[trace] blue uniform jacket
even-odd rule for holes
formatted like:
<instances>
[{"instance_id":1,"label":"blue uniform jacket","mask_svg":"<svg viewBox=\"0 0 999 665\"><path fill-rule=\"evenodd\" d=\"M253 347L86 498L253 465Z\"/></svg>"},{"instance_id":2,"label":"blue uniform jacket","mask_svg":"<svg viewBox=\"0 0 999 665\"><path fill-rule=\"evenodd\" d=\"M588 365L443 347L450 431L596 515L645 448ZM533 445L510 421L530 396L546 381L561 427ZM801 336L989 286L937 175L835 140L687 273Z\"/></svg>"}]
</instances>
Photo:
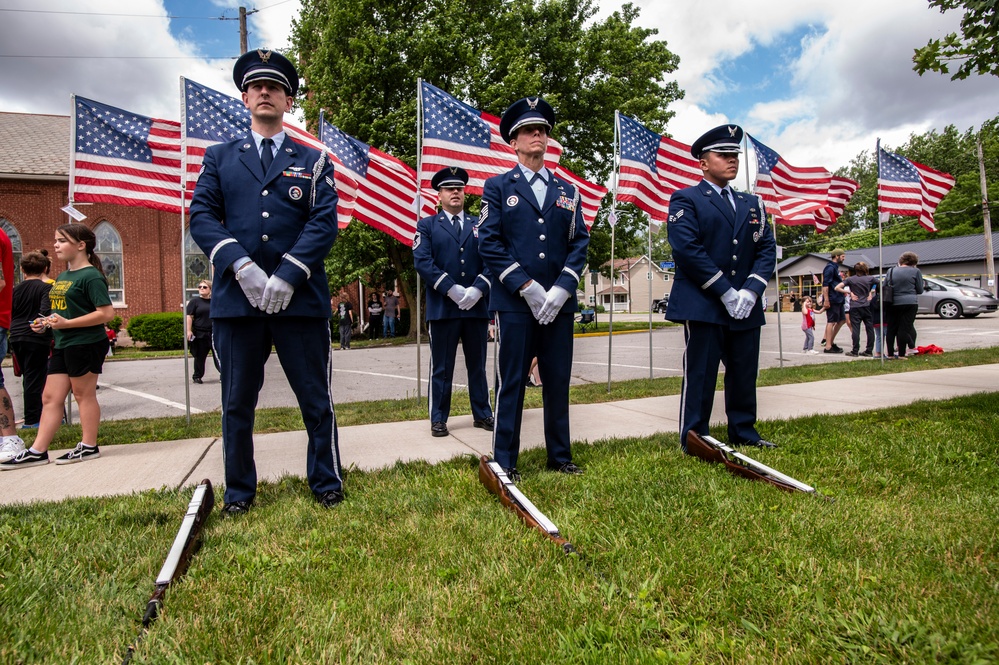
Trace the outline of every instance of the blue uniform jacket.
<instances>
[{"instance_id":1,"label":"blue uniform jacket","mask_svg":"<svg viewBox=\"0 0 999 665\"><path fill-rule=\"evenodd\" d=\"M442 211L437 215L423 218L418 223L413 245L414 262L416 269L426 283L426 321L462 318L489 318L488 308L490 281L478 251L478 242L474 233L478 218L465 214L460 238L450 220L450 215ZM461 310L453 300L446 295L448 291L455 283L464 287L477 287L484 295L470 310Z\"/></svg>"},{"instance_id":2,"label":"blue uniform jacket","mask_svg":"<svg viewBox=\"0 0 999 665\"><path fill-rule=\"evenodd\" d=\"M334 187L333 167L327 156L312 148L294 143L287 135L265 176L252 136L208 147L190 208L190 229L193 238L215 267L211 316L215 318L258 316L293 316L329 318L331 314L330 298L324 263L338 232L336 212L338 196ZM242 256L248 256L269 275L276 275L294 286L294 294L286 311L268 315L249 304L231 269L231 263Z\"/></svg>"},{"instance_id":3,"label":"blue uniform jacket","mask_svg":"<svg viewBox=\"0 0 999 665\"><path fill-rule=\"evenodd\" d=\"M546 291L556 284L569 292L570 297L562 308L561 313L577 311L576 292L585 266L589 234L583 221L579 195L574 186L549 172L548 189L544 204L540 210L534 194L518 166L508 172L489 178L484 185L478 230L479 252L494 280L489 307L490 311L516 311L530 313L528 304L519 294L519 289L530 280L536 280Z\"/></svg>"},{"instance_id":4,"label":"blue uniform jacket","mask_svg":"<svg viewBox=\"0 0 999 665\"><path fill-rule=\"evenodd\" d=\"M665 317L672 321L696 321L725 325L733 329L747 329L765 325L763 294L776 266L776 242L762 203L757 196L735 191L736 210L733 216L730 205L703 179L698 185L678 191L671 195L668 222L668 236L676 266L676 275ZM750 290L760 296L748 318L736 321L727 312L720 298L729 288Z\"/></svg>"}]
</instances>

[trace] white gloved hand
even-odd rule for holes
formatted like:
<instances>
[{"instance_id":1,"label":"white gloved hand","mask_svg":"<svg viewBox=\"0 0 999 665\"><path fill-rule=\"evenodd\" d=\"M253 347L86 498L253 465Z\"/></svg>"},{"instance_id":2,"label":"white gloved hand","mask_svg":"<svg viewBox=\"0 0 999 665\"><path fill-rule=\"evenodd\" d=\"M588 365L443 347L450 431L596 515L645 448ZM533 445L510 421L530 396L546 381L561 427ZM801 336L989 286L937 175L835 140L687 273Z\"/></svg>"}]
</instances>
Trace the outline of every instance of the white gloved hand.
<instances>
[{"instance_id":1,"label":"white gloved hand","mask_svg":"<svg viewBox=\"0 0 999 665\"><path fill-rule=\"evenodd\" d=\"M546 325L552 322L559 313L562 307L568 299L570 294L567 290L559 286L554 286L547 292L544 304L537 318L541 324Z\"/></svg>"},{"instance_id":2,"label":"white gloved hand","mask_svg":"<svg viewBox=\"0 0 999 665\"><path fill-rule=\"evenodd\" d=\"M285 310L288 306L294 292L294 287L289 283L273 274L267 281L261 300L260 309L270 314Z\"/></svg>"},{"instance_id":3,"label":"white gloved hand","mask_svg":"<svg viewBox=\"0 0 999 665\"><path fill-rule=\"evenodd\" d=\"M758 297L756 293L747 289L741 289L738 293L739 298L734 316L737 319L744 319L748 317L756 303Z\"/></svg>"},{"instance_id":4,"label":"white gloved hand","mask_svg":"<svg viewBox=\"0 0 999 665\"><path fill-rule=\"evenodd\" d=\"M252 262L244 264L236 273L236 278L248 301L255 308L260 308L261 301L268 281L268 276L259 266Z\"/></svg>"},{"instance_id":5,"label":"white gloved hand","mask_svg":"<svg viewBox=\"0 0 999 665\"><path fill-rule=\"evenodd\" d=\"M479 300L483 297L482 291L472 285L471 287L466 288L464 296L458 304L459 308L462 310L468 310L475 306Z\"/></svg>"},{"instance_id":6,"label":"white gloved hand","mask_svg":"<svg viewBox=\"0 0 999 665\"><path fill-rule=\"evenodd\" d=\"M461 302L465 295L466 289L460 285L454 284L447 292L447 296L453 301L460 306Z\"/></svg>"},{"instance_id":7,"label":"white gloved hand","mask_svg":"<svg viewBox=\"0 0 999 665\"><path fill-rule=\"evenodd\" d=\"M735 318L738 304L740 299L739 294L734 288L730 288L720 297L729 315Z\"/></svg>"},{"instance_id":8,"label":"white gloved hand","mask_svg":"<svg viewBox=\"0 0 999 665\"><path fill-rule=\"evenodd\" d=\"M532 281L529 286L521 289L519 293L527 302L535 318L540 321L540 313L542 308L545 303L547 297L547 293L541 285L535 281Z\"/></svg>"}]
</instances>

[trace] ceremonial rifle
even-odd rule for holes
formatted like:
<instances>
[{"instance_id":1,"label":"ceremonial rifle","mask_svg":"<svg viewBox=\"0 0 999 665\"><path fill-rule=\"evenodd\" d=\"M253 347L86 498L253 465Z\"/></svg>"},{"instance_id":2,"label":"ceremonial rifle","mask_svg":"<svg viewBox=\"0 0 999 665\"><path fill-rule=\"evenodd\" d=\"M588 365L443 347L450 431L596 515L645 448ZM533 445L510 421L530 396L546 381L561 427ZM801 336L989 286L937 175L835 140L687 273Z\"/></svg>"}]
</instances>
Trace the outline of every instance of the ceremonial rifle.
<instances>
[{"instance_id":1,"label":"ceremonial rifle","mask_svg":"<svg viewBox=\"0 0 999 665\"><path fill-rule=\"evenodd\" d=\"M755 480L762 480L788 492L799 491L809 493L817 493L813 487L777 471L772 468L738 452L731 447L707 435L700 435L690 430L687 436L687 452L692 455L708 462L724 464L727 469L736 475Z\"/></svg>"},{"instance_id":2,"label":"ceremonial rifle","mask_svg":"<svg viewBox=\"0 0 999 665\"><path fill-rule=\"evenodd\" d=\"M571 543L561 535L556 525L546 516L521 492L503 469L497 462L489 460L486 456L481 456L479 466L479 480L486 488L500 499L501 503L511 509L527 526L537 529L561 547L565 554L575 554L575 549Z\"/></svg>"},{"instance_id":3,"label":"ceremonial rifle","mask_svg":"<svg viewBox=\"0 0 999 665\"><path fill-rule=\"evenodd\" d=\"M174 542L156 579L154 591L147 603L146 609L142 620L142 631L128 650L122 665L128 665L139 641L144 633L158 616L162 608L166 590L173 581L183 575L190 563L192 557L198 548L203 528L214 506L214 493L210 479L205 479L196 488Z\"/></svg>"}]
</instances>

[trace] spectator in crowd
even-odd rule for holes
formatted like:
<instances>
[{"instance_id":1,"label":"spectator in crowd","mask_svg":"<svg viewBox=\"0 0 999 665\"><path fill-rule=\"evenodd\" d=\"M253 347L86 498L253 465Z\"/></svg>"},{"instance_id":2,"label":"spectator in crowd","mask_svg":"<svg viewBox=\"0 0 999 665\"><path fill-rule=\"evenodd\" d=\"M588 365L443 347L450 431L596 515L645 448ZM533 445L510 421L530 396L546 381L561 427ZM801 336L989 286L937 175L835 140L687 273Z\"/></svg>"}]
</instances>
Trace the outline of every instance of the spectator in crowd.
<instances>
[{"instance_id":1,"label":"spectator in crowd","mask_svg":"<svg viewBox=\"0 0 999 665\"><path fill-rule=\"evenodd\" d=\"M877 277L870 276L867 264L859 261L854 267L855 275L845 278L843 282L837 285L836 289L848 295L850 304L849 314L851 323L852 343L852 350L845 355L856 357L860 355L868 357L872 356L875 343L875 334L870 304L871 292ZM866 331L867 343L865 351L859 352L861 327Z\"/></svg>"},{"instance_id":2,"label":"spectator in crowd","mask_svg":"<svg viewBox=\"0 0 999 665\"><path fill-rule=\"evenodd\" d=\"M848 287L846 289L841 291L844 295L843 309L845 325L852 336L853 328L850 313L852 301L850 290ZM849 270L845 268L840 268L840 285L849 275Z\"/></svg>"},{"instance_id":3,"label":"spectator in crowd","mask_svg":"<svg viewBox=\"0 0 999 665\"><path fill-rule=\"evenodd\" d=\"M384 309L376 290L371 292L367 305L369 338L373 340L377 338L382 334L383 316Z\"/></svg>"},{"instance_id":4,"label":"spectator in crowd","mask_svg":"<svg viewBox=\"0 0 999 665\"><path fill-rule=\"evenodd\" d=\"M20 370L22 381L24 429L37 428L40 421L42 410L42 393L45 383L52 340L51 328L44 328L37 333L29 326L34 319L50 314L49 295L51 285L47 280L51 266L51 261L45 252L33 251L23 255L20 263L24 278L21 283L14 287L10 339L14 358Z\"/></svg>"},{"instance_id":5,"label":"spectator in crowd","mask_svg":"<svg viewBox=\"0 0 999 665\"><path fill-rule=\"evenodd\" d=\"M843 305L845 297L843 293L834 289L841 280L839 268L845 259L845 251L838 248L831 251L831 261L824 267L823 274L821 301L822 310L826 315L826 322L825 332L822 342L825 346L824 353L842 353L843 349L835 344L835 338L845 321L845 315Z\"/></svg>"},{"instance_id":6,"label":"spectator in crowd","mask_svg":"<svg viewBox=\"0 0 999 665\"><path fill-rule=\"evenodd\" d=\"M889 269L886 279L890 282L893 293L891 304L886 307L885 312L887 326L885 354L888 359L906 359L907 349L915 350L916 343L915 317L918 309L917 296L923 292L924 286L923 276L918 268L918 256L912 252L904 252L900 257L897 266Z\"/></svg>"},{"instance_id":7,"label":"spectator in crowd","mask_svg":"<svg viewBox=\"0 0 999 665\"><path fill-rule=\"evenodd\" d=\"M0 265L2 269L0 276L0 359L6 355L8 342L8 331L11 325L12 299L14 276L14 269L12 244L7 234L0 230ZM0 435L0 459L9 459L24 450L23 442L17 435L15 425L15 416L11 399L5 387L3 373L0 369Z\"/></svg>"},{"instance_id":8,"label":"spectator in crowd","mask_svg":"<svg viewBox=\"0 0 999 665\"><path fill-rule=\"evenodd\" d=\"M805 334L805 339L803 349L804 353L817 354L818 352L814 350L814 335L815 323L811 298L807 296L803 299L801 306L802 320L801 328Z\"/></svg>"},{"instance_id":9,"label":"spectator in crowd","mask_svg":"<svg viewBox=\"0 0 999 665\"><path fill-rule=\"evenodd\" d=\"M337 311L339 318L339 350L349 350L352 336L352 329L354 322L352 310L352 304L346 300L341 300L337 307Z\"/></svg>"},{"instance_id":10,"label":"spectator in crowd","mask_svg":"<svg viewBox=\"0 0 999 665\"><path fill-rule=\"evenodd\" d=\"M185 319L186 333L194 363L192 381L197 384L202 384L205 371L206 359L212 344L212 323L210 315L211 297L211 284L203 279L198 284L198 295L190 300L187 306ZM216 369L221 373L219 363L213 352L213 358Z\"/></svg>"},{"instance_id":11,"label":"spectator in crowd","mask_svg":"<svg viewBox=\"0 0 999 665\"><path fill-rule=\"evenodd\" d=\"M383 304L383 337L387 338L396 336L396 326L397 320L400 315L399 296L397 291L390 292L386 290L384 293Z\"/></svg>"},{"instance_id":12,"label":"spectator in crowd","mask_svg":"<svg viewBox=\"0 0 999 665\"><path fill-rule=\"evenodd\" d=\"M64 402L71 389L77 402L83 438L75 448L57 459L56 464L69 464L100 458L97 438L101 412L97 397L97 384L109 347L104 325L113 318L114 313L101 262L94 252L96 237L90 228L80 223L70 223L57 228L55 238L55 256L67 263L67 270L60 274L49 292L51 314L32 320L31 329L39 334L46 328L52 328L55 344L48 366L48 373L43 391L43 408L37 435L31 447L0 465L4 471L49 464L48 448L62 422Z\"/></svg>"}]
</instances>

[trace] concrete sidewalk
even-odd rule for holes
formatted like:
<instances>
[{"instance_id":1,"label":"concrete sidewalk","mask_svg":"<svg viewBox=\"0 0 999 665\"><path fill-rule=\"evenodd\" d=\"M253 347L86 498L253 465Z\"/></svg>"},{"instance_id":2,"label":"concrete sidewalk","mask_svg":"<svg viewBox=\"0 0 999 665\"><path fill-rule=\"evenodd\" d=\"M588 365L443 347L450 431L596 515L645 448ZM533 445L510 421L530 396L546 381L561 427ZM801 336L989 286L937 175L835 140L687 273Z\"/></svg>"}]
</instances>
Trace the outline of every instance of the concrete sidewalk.
<instances>
[{"instance_id":1,"label":"concrete sidewalk","mask_svg":"<svg viewBox=\"0 0 999 665\"><path fill-rule=\"evenodd\" d=\"M38 501L54 501L72 497L118 495L151 489L181 487L208 478L218 487L224 482L220 440L213 438L101 447L101 459L73 465L50 465L0 473L0 505ZM998 390L999 365L985 365L765 387L758 390L759 420L781 420L811 415L848 413ZM462 455L490 454L492 433L473 428L471 415L449 419L450 437L433 438L427 421L409 421L339 428L342 463L346 469L353 468L371 470L390 466L399 461L423 460L434 463ZM678 432L679 395L569 407L573 440L592 442L603 439L647 436L659 433ZM274 480L288 474L304 477L306 462L306 437L303 431L256 435L255 456L259 480ZM533 408L523 414L522 439L524 449L543 445L542 410ZM718 392L713 411L715 422L724 423L723 394Z\"/></svg>"}]
</instances>

